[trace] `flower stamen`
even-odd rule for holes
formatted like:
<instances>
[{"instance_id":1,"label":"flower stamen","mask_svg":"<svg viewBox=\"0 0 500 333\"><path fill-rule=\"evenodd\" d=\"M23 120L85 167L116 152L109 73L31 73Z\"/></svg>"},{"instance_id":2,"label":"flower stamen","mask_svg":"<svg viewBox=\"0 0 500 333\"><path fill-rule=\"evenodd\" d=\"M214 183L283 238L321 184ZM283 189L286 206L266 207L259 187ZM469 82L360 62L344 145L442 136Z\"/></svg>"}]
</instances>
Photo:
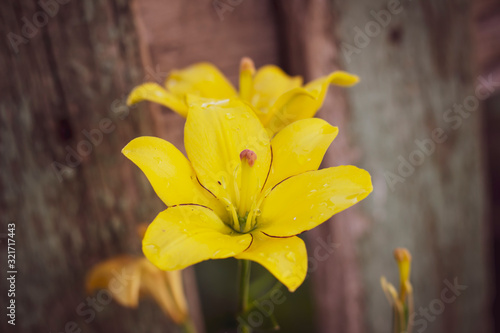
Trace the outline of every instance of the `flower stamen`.
<instances>
[{"instance_id":1,"label":"flower stamen","mask_svg":"<svg viewBox=\"0 0 500 333\"><path fill-rule=\"evenodd\" d=\"M245 57L241 59L240 66L240 76L239 80L240 90L240 98L246 101L250 101L252 95L253 83L253 77L255 73L255 67L253 62L249 57Z\"/></svg>"}]
</instances>

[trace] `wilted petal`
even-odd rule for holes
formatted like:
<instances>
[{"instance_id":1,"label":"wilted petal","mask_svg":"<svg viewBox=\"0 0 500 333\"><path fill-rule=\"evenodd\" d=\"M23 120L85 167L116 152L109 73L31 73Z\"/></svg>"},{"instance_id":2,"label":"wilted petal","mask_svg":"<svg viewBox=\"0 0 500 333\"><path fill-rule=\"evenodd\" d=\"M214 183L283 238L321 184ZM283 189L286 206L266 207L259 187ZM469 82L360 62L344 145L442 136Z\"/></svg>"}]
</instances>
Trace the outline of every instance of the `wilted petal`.
<instances>
[{"instance_id":1,"label":"wilted petal","mask_svg":"<svg viewBox=\"0 0 500 333\"><path fill-rule=\"evenodd\" d=\"M141 269L137 263L140 258L127 255L116 257L100 263L93 267L87 275L86 280L86 289L88 293L98 290L107 290L112 293L114 299L120 304L124 306L133 308L137 307L139 298ZM121 279L116 277L127 277Z\"/></svg>"}]
</instances>

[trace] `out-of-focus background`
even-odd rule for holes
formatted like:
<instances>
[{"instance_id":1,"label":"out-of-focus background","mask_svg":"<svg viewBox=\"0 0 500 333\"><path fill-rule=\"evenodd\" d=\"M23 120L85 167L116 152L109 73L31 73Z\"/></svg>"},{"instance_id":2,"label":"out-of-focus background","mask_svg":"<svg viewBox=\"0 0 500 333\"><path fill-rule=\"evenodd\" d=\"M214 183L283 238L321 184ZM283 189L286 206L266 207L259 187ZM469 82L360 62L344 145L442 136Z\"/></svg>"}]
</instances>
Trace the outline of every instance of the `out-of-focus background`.
<instances>
[{"instance_id":1,"label":"out-of-focus background","mask_svg":"<svg viewBox=\"0 0 500 333\"><path fill-rule=\"evenodd\" d=\"M249 55L257 65L276 64L308 81L340 68L361 76L360 84L348 89L332 87L319 115L341 129L324 160L324 166L354 164L371 172L375 191L363 202L304 235L309 249L309 277L296 294L285 293L285 301L273 309L284 332L390 332L392 313L379 284L382 274L395 284L399 282L392 252L395 247L407 247L413 255L412 279L416 307L414 332L492 332L500 327L500 305L496 288L500 243L500 5L499 1L418 0L298 1L207 0L199 1L163 0L3 0L0 5L2 46L0 50L0 192L1 332L179 332L152 301L142 301L138 310L124 308L112 302L97 308L88 303L84 288L84 276L94 264L122 253L141 253L134 229L141 222L150 222L163 207L142 173L119 152L124 145L137 135L157 135L181 147L184 119L160 106L145 102L128 109L124 100L133 87L147 81L162 83L170 71L204 60L216 64L236 85L240 58ZM204 262L185 272L185 284L196 325L206 332L235 332L236 259ZM15 223L16 275L16 326L7 324L7 224Z\"/></svg>"}]
</instances>

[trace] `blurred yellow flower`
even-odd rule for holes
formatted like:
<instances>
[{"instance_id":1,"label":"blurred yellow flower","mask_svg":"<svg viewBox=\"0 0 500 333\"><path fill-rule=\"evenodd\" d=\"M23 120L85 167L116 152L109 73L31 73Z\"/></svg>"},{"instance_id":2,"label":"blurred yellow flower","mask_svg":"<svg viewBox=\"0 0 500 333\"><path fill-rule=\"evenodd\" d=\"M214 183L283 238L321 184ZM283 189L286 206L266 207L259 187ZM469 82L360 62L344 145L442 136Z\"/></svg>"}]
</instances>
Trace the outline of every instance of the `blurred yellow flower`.
<instances>
[{"instance_id":1,"label":"blurred yellow flower","mask_svg":"<svg viewBox=\"0 0 500 333\"><path fill-rule=\"evenodd\" d=\"M399 294L391 283L387 282L386 278L382 276L380 281L383 290L389 302L393 308L394 314L394 318L393 329L395 333L400 333L409 332L412 326L411 319L411 315L413 312L413 290L410 282L411 260L412 258L410 252L404 248L396 248L394 251L394 256L398 266L400 278L400 289Z\"/></svg>"},{"instance_id":2,"label":"blurred yellow flower","mask_svg":"<svg viewBox=\"0 0 500 333\"><path fill-rule=\"evenodd\" d=\"M128 105L147 100L161 104L186 117L188 112L187 97L189 95L218 100L238 97L252 104L257 115L262 123L272 134L277 132L294 121L313 117L322 105L330 83L341 86L351 86L358 82L358 77L343 71L336 71L328 75L315 80L303 86L301 77L290 77L278 67L273 65L263 66L256 72L252 60L244 57L241 62L239 83L240 89L239 94L222 73L213 65L209 63L198 63L181 70L173 70L165 81L165 88L155 83L146 83L138 86L130 94L127 101Z\"/></svg>"},{"instance_id":3,"label":"blurred yellow flower","mask_svg":"<svg viewBox=\"0 0 500 333\"><path fill-rule=\"evenodd\" d=\"M163 272L159 269L143 256L121 255L102 262L94 266L87 275L86 280L86 289L88 293L101 289L110 291L114 299L123 306L133 308L138 306L139 298L146 297L152 297L167 316L171 318L176 324L184 324L188 316L187 303L184 295L181 270ZM139 233L146 230L144 226L139 226ZM117 278L117 275L122 275L122 278Z\"/></svg>"},{"instance_id":4,"label":"blurred yellow flower","mask_svg":"<svg viewBox=\"0 0 500 333\"><path fill-rule=\"evenodd\" d=\"M143 252L150 261L163 270L178 270L205 260L231 257L259 262L293 292L303 281L307 270L307 255L304 243L297 235L322 223L332 216L365 198L372 190L370 174L353 166L341 166L317 170L327 149L339 130L323 120L315 118L300 120L289 125L271 139L250 105L237 98L217 101L190 97L187 102L189 107L185 129L185 146L189 160L169 142L153 137L140 137L131 141L122 152L144 172L159 197L167 206L148 227L143 242Z\"/></svg>"}]
</instances>

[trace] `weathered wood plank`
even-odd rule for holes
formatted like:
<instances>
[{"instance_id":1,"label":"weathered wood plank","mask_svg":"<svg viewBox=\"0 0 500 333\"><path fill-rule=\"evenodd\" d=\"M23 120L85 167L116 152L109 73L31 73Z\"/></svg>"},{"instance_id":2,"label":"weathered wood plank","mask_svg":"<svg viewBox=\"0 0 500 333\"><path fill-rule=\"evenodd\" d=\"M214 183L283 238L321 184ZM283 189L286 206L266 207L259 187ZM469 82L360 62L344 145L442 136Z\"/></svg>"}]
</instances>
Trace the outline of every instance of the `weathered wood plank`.
<instances>
[{"instance_id":1,"label":"weathered wood plank","mask_svg":"<svg viewBox=\"0 0 500 333\"><path fill-rule=\"evenodd\" d=\"M64 331L66 323L74 321L82 331L137 332L171 331L172 327L152 302L145 302L139 311L124 309L112 303L94 312L100 314L94 319L90 319L83 290L84 273L95 263L116 254L130 252L140 253L140 246L135 240L135 226L140 222L151 221L163 206L140 171L120 154L121 147L137 135L158 135L182 146L183 119L169 111L145 103L133 109L123 107L123 100L134 85L154 79L151 75L163 78L169 71L202 60L214 62L235 81L241 56L252 56L258 64L277 63L276 35L270 5L263 2L256 3L246 2L223 14L222 22L210 1L195 4L182 1L117 1L68 2L51 9L54 15L38 28L23 31L24 17L31 21L44 10L34 1L2 2L0 9L2 37L12 32L24 38L15 51L6 39L0 53L0 65L4 74L0 80L2 98L0 102L1 148L0 204L2 227L14 220L17 224L18 259L18 328L20 332ZM5 285L5 271L1 271L1 285ZM7 332L7 323L3 320L0 327ZM6 249L2 246L0 252L4 258ZM85 307L75 312L82 301ZM256 30L252 25L255 21L260 25Z\"/></svg>"},{"instance_id":2,"label":"weathered wood plank","mask_svg":"<svg viewBox=\"0 0 500 333\"><path fill-rule=\"evenodd\" d=\"M1 113L2 133L1 143L2 159L1 195L2 227L11 220L17 224L17 263L18 271L16 301L18 305L16 329L21 332L48 331L64 331L71 322L83 331L98 330L137 331L141 316L147 318L140 324L150 329L169 326L155 305L149 304L138 312L121 308L112 303L90 305L83 290L85 273L95 263L113 255L125 252L140 253L139 244L131 241L137 223L152 218L161 205L146 182L120 154L121 148L143 128L151 128L150 117L145 113L129 112L123 105L123 99L141 71L135 31L127 1L51 3L45 10L36 1L2 2L0 11L3 18L2 35L12 32L27 43L6 45L0 52L3 64ZM5 278L2 270L2 285Z\"/></svg>"},{"instance_id":3,"label":"weathered wood plank","mask_svg":"<svg viewBox=\"0 0 500 333\"><path fill-rule=\"evenodd\" d=\"M438 315L427 318L417 311L418 330L426 326L426 332L455 332L488 331L490 324L488 314L488 259L486 251L485 224L486 211L479 106L472 101L477 83L472 49L470 3L462 1L427 1L416 3L388 1L330 2L317 0L306 3L295 1L281 1L281 10L290 32L289 50L300 50L305 63L296 65L293 70L314 78L341 65L362 77L362 83L347 92L348 100L334 92L325 104L321 116L340 126L340 134L326 160L326 164L344 163L360 165L371 172L375 189L373 194L360 206L339 215L312 237L329 232L341 245L312 278L316 281L319 318L323 331L376 332L389 331L391 314L379 284L380 275L385 275L396 282L395 265L392 258L392 248L406 245L414 255L414 268L412 276L416 293L417 310L431 307ZM445 282L456 279L469 288L442 311L438 308L442 291L447 287ZM401 158L416 160L421 154L423 161L406 175L399 175L401 182L387 181L388 171L397 174ZM415 140L428 142L436 128L442 128L445 138L426 156ZM451 122L449 108L467 102L472 103L471 111ZM389 11L392 7L383 28L370 11Z\"/></svg>"}]
</instances>

